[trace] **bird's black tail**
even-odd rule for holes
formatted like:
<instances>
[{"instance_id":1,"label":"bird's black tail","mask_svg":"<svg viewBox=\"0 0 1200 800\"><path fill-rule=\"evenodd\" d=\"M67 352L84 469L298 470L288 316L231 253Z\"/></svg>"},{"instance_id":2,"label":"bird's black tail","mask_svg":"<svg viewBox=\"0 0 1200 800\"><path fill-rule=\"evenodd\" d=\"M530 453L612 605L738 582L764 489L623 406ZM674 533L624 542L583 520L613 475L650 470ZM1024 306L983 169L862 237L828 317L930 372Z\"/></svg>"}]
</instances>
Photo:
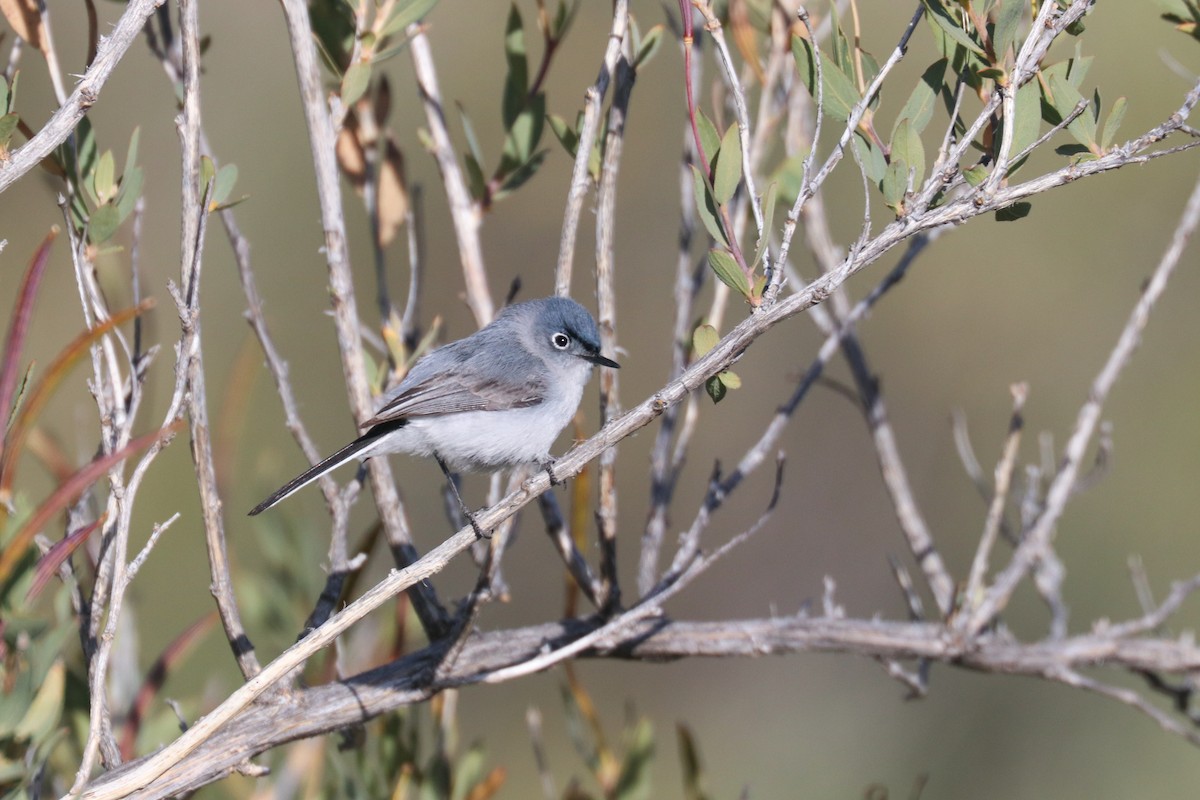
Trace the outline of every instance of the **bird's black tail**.
<instances>
[{"instance_id":1,"label":"bird's black tail","mask_svg":"<svg viewBox=\"0 0 1200 800\"><path fill-rule=\"evenodd\" d=\"M382 436L395 430L398 426L385 424L376 426L346 446L306 470L278 489L249 512L250 517L256 515L270 508L327 473L357 457L362 450L373 444Z\"/></svg>"}]
</instances>

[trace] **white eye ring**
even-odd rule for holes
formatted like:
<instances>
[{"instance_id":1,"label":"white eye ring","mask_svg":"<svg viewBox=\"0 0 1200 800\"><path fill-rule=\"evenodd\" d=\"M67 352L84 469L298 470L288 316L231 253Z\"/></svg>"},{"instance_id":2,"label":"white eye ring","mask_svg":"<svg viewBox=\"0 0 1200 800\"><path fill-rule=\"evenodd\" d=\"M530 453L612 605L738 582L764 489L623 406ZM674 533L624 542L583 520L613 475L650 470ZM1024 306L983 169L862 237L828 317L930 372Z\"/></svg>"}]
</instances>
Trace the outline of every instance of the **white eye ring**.
<instances>
[{"instance_id":1,"label":"white eye ring","mask_svg":"<svg viewBox=\"0 0 1200 800\"><path fill-rule=\"evenodd\" d=\"M556 332L551 337L551 342L554 347L559 350L566 350L570 344L570 337L564 333L560 332Z\"/></svg>"}]
</instances>

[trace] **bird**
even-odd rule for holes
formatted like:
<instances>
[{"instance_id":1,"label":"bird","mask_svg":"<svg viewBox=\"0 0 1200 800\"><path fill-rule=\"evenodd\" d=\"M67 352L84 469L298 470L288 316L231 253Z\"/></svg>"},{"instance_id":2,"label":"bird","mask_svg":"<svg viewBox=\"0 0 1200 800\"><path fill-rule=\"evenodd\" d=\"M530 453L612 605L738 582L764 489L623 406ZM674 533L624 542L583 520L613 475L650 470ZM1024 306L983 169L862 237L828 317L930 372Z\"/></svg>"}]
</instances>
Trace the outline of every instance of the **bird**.
<instances>
[{"instance_id":1,"label":"bird","mask_svg":"<svg viewBox=\"0 0 1200 800\"><path fill-rule=\"evenodd\" d=\"M329 472L350 461L396 453L435 458L458 497L451 473L466 471L491 471L529 464L543 466L557 484L549 448L575 414L595 365L616 369L620 364L602 355L598 327L592 315L580 304L566 297L548 297L509 305L489 324L468 336L438 348L418 360L398 384L381 396L376 414L362 424L362 435L284 484L250 511L250 517L262 513ZM459 502L478 535L485 536L459 496Z\"/></svg>"}]
</instances>

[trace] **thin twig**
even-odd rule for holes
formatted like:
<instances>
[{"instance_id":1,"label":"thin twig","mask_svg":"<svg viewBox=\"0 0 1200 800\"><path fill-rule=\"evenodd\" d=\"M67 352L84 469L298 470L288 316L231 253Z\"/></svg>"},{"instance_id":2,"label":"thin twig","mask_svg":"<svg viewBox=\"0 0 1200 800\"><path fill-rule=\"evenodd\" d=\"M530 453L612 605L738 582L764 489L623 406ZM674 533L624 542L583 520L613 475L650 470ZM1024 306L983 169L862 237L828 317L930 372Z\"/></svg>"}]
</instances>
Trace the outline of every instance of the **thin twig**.
<instances>
[{"instance_id":1,"label":"thin twig","mask_svg":"<svg viewBox=\"0 0 1200 800\"><path fill-rule=\"evenodd\" d=\"M590 182L589 167L592 149L598 133L602 102L614 73L629 24L629 0L616 0L613 4L613 17L603 60L596 82L585 91L583 121L579 129L576 154L568 193L555 276L555 295L568 297L570 292L575 243L583 201Z\"/></svg>"},{"instance_id":2,"label":"thin twig","mask_svg":"<svg viewBox=\"0 0 1200 800\"><path fill-rule=\"evenodd\" d=\"M970 630L978 631L1002 611L1018 584L1052 543L1056 526L1074 489L1085 451L1099 422L1103 406L1115 382L1132 357L1156 302L1160 298L1200 219L1200 180L1198 180L1173 235L1172 240L1132 312L1112 352L1091 386L1087 400L1080 409L1073 432L1066 446L1060 467L1047 492L1045 507L1035 523L1024 535L1009 564L999 576L970 619Z\"/></svg>"}]
</instances>

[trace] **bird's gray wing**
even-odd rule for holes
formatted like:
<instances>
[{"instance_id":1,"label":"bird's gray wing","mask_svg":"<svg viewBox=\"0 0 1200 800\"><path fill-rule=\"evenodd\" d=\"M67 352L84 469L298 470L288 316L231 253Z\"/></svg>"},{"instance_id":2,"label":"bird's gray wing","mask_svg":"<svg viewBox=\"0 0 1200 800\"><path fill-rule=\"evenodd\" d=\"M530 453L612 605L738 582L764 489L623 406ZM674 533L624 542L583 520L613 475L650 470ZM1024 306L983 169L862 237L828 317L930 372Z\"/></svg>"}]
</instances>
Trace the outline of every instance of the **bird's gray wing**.
<instances>
[{"instance_id":1,"label":"bird's gray wing","mask_svg":"<svg viewBox=\"0 0 1200 800\"><path fill-rule=\"evenodd\" d=\"M546 391L545 381L531 371L526 373L505 369L503 364L485 363L478 352L458 354L435 351L428 359L441 356L428 365L419 362L406 379L397 386L376 413L364 426L371 426L408 417L438 415L471 411L498 411L532 406L541 403Z\"/></svg>"}]
</instances>

